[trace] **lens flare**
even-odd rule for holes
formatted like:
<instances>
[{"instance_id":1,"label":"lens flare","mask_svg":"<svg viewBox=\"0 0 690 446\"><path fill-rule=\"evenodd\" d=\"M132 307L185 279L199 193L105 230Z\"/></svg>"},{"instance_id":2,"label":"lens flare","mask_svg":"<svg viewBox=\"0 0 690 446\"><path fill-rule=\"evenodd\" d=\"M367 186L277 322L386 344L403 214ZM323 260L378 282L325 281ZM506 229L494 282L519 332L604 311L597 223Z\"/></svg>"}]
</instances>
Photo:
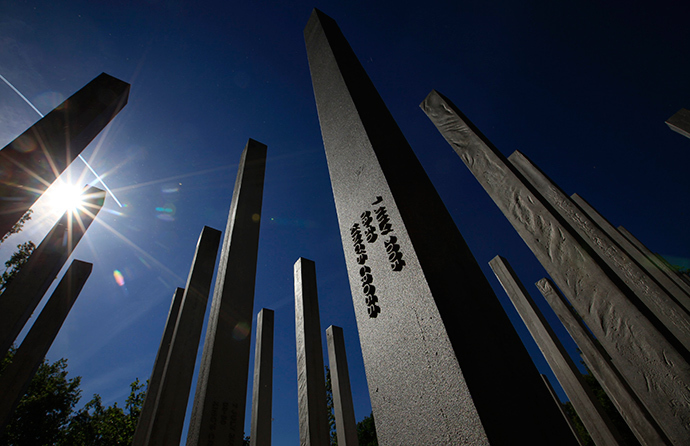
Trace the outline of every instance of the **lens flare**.
<instances>
[{"instance_id":1,"label":"lens flare","mask_svg":"<svg viewBox=\"0 0 690 446\"><path fill-rule=\"evenodd\" d=\"M51 206L56 213L60 214L66 211L76 211L83 203L84 196L82 195L83 189L79 186L63 182L59 182L51 188L51 198L50 200Z\"/></svg>"},{"instance_id":2,"label":"lens flare","mask_svg":"<svg viewBox=\"0 0 690 446\"><path fill-rule=\"evenodd\" d=\"M246 338L249 334L250 330L249 325L245 322L240 322L234 327L232 336L236 340L242 340Z\"/></svg>"},{"instance_id":3,"label":"lens flare","mask_svg":"<svg viewBox=\"0 0 690 446\"><path fill-rule=\"evenodd\" d=\"M125 283L124 277L120 271L119 270L115 270L113 273L113 276L117 284L122 287L123 285L124 287Z\"/></svg>"}]
</instances>

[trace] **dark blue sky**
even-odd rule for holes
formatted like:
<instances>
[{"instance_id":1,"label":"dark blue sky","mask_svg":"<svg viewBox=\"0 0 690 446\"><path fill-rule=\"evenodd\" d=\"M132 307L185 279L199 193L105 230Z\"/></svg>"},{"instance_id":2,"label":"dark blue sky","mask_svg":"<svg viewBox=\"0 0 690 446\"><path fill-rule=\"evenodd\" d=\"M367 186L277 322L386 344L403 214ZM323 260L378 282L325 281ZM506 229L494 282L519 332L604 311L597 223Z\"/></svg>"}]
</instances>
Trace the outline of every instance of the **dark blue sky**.
<instances>
[{"instance_id":1,"label":"dark blue sky","mask_svg":"<svg viewBox=\"0 0 690 446\"><path fill-rule=\"evenodd\" d=\"M103 71L133 84L128 105L84 154L126 208L119 208L111 198L74 255L94 264L94 271L48 356L51 360L68 357L70 374L82 376L83 402L99 392L106 403L123 402L135 377L148 378L174 288L184 285L198 235L204 225L224 230L240 154L249 137L269 145L258 264L255 312L264 307L276 310L274 401L274 445L298 443L292 266L300 255L316 262L323 331L332 323L345 329L358 420L369 413L370 407L335 212L308 69L302 32L314 5L336 20L422 163L504 306L510 304L486 263L498 253L509 260L534 297L542 302L532 284L546 275L528 249L417 105L435 88L452 100L506 156L520 149L570 194L578 192L616 225L624 225L653 250L690 265L687 198L689 190L690 140L668 130L663 121L682 107L690 108L690 29L687 25L688 6L681 2L416 2L241 2L144 1L140 2L25 2L0 0L0 73L45 113ZM4 146L39 118L10 88L0 83L0 143ZM59 216L55 215L19 236L0 252L7 257L13 245L28 237L37 242ZM119 287L112 273L120 270L126 283ZM529 346L541 370L546 370L537 350ZM72 176L77 177L85 168L75 161ZM89 173L80 182L94 181Z\"/></svg>"}]
</instances>

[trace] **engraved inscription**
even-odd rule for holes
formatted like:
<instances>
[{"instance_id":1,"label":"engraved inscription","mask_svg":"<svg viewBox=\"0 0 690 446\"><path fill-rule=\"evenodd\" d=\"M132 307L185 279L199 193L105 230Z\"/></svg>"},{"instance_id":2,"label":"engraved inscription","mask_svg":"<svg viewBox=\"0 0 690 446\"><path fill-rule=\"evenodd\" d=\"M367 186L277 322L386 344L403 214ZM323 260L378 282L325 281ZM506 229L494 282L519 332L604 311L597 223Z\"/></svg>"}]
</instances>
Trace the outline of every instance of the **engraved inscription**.
<instances>
[{"instance_id":1,"label":"engraved inscription","mask_svg":"<svg viewBox=\"0 0 690 446\"><path fill-rule=\"evenodd\" d=\"M397 272L402 270L406 264L398 242L398 238L394 235L394 229L385 205L380 205L372 210L365 210L360 215L360 222L355 222L350 229L356 261L361 266L359 272L363 292L368 313L371 318L375 318L381 311L379 305L371 269L366 263L368 259L366 243L375 245L380 235L389 237L383 240L383 247L392 270ZM377 196L375 201L370 205L375 206L381 204L383 200L382 196Z\"/></svg>"}]
</instances>

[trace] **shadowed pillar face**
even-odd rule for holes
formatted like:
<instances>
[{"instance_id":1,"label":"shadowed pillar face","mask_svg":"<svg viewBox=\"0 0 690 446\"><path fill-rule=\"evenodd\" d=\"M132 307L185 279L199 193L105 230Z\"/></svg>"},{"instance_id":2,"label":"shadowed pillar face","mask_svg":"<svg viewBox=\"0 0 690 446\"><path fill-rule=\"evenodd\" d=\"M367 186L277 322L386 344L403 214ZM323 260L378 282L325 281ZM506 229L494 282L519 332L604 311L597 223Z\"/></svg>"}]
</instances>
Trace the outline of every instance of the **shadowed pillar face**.
<instances>
[{"instance_id":1,"label":"shadowed pillar face","mask_svg":"<svg viewBox=\"0 0 690 446\"><path fill-rule=\"evenodd\" d=\"M378 438L385 444L407 444L412 437L419 444L447 444L451 442L473 444L511 444L515 432L528 432L534 444L555 444L570 434L564 420L551 410L553 403L531 361L479 267L415 155L335 22L315 9L304 32L317 107L346 260Z\"/></svg>"},{"instance_id":2,"label":"shadowed pillar face","mask_svg":"<svg viewBox=\"0 0 690 446\"><path fill-rule=\"evenodd\" d=\"M104 73L102 73L31 127L0 151L0 235L4 235L67 167L114 117L127 103L130 85Z\"/></svg>"}]
</instances>

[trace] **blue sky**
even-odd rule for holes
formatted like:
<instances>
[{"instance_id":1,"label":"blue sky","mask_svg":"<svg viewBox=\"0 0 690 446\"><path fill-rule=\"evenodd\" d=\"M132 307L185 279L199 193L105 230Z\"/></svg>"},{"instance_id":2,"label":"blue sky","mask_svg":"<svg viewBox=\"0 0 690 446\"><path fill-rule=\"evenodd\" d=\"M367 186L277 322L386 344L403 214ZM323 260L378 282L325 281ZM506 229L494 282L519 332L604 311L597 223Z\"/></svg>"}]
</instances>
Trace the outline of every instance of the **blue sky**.
<instances>
[{"instance_id":1,"label":"blue sky","mask_svg":"<svg viewBox=\"0 0 690 446\"><path fill-rule=\"evenodd\" d=\"M199 233L204 225L224 230L241 151L250 137L268 145L254 313L264 307L276 310L273 444L290 446L298 442L297 398L292 264L301 256L316 261L322 329L332 324L344 327L357 420L370 413L370 406L342 249L310 79L302 32L314 5L336 19L433 182L512 320L515 314L487 263L497 254L505 256L545 311L546 307L532 284L546 275L541 266L417 105L435 88L452 100L506 156L520 149L569 194L577 192L616 225L623 225L654 251L690 264L687 199L689 190L690 140L669 130L663 122L680 108L690 108L690 31L685 20L689 9L678 2L518 2L279 2L194 2L153 0L138 2L25 2L0 0L0 72L44 114L103 71L132 84L128 105L83 153L126 207L120 208L111 197L72 257L95 263L92 274L48 355L51 360L68 357L70 374L82 376L83 404L98 392L107 404L124 401L134 378L146 379L150 373L173 292L184 284ZM39 116L8 87L0 83L0 144L4 146L37 120ZM59 217L38 203L33 225L0 249L3 259L23 240L39 241ZM78 178L86 168L77 160L63 178ZM537 350L527 343L541 371L547 370ZM112 273L121 271L125 285L119 286ZM96 183L87 171L79 181Z\"/></svg>"}]
</instances>

